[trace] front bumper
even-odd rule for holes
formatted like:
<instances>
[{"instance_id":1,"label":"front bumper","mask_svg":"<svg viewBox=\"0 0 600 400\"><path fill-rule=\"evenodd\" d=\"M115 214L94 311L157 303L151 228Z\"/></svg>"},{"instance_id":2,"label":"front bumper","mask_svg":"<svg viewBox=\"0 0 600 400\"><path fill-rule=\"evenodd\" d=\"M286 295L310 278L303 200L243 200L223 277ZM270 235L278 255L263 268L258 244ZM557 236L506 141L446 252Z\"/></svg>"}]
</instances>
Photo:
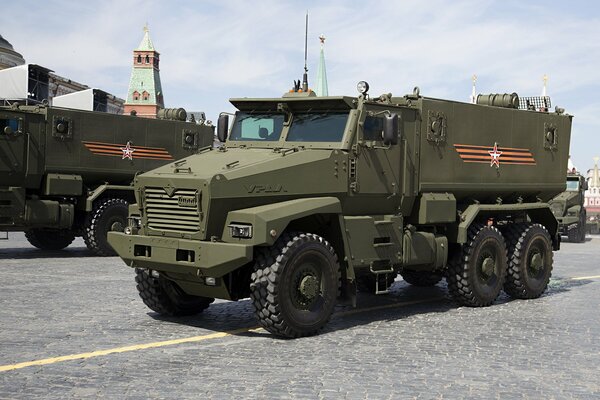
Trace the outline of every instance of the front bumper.
<instances>
[{"instance_id":1,"label":"front bumper","mask_svg":"<svg viewBox=\"0 0 600 400\"><path fill-rule=\"evenodd\" d=\"M249 245L160 237L136 235L129 235L119 232L108 232L108 242L129 267L146 268L162 272L192 275L199 277L212 277L219 278L250 262L253 258L253 246Z\"/></svg>"}]
</instances>

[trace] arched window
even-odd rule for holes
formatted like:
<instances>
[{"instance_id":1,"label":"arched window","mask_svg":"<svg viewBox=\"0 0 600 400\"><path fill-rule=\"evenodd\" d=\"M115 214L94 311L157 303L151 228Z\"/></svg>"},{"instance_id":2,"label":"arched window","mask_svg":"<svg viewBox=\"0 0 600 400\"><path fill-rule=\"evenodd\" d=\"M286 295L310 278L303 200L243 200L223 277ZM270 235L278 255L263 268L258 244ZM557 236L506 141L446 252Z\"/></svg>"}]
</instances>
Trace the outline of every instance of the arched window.
<instances>
[{"instance_id":1,"label":"arched window","mask_svg":"<svg viewBox=\"0 0 600 400\"><path fill-rule=\"evenodd\" d=\"M149 93L146 91L145 90L142 94L143 98L143 100L148 100L149 98Z\"/></svg>"},{"instance_id":2,"label":"arched window","mask_svg":"<svg viewBox=\"0 0 600 400\"><path fill-rule=\"evenodd\" d=\"M139 92L135 91L133 93L133 99L135 100L139 100L140 95Z\"/></svg>"},{"instance_id":3,"label":"arched window","mask_svg":"<svg viewBox=\"0 0 600 400\"><path fill-rule=\"evenodd\" d=\"M150 59L148 55L146 55L146 61L145 61L148 65L150 63Z\"/></svg>"},{"instance_id":4,"label":"arched window","mask_svg":"<svg viewBox=\"0 0 600 400\"><path fill-rule=\"evenodd\" d=\"M138 55L137 59L137 63L140 64L142 63L142 59L141 55Z\"/></svg>"}]
</instances>

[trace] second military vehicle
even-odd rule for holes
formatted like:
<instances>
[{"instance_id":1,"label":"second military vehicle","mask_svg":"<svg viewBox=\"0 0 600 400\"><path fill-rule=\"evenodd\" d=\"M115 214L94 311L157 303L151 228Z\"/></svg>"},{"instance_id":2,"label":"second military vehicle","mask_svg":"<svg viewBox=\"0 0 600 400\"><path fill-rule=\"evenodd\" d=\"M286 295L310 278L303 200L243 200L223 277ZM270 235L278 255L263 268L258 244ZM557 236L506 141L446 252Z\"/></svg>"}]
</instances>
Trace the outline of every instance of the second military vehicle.
<instances>
[{"instance_id":1,"label":"second military vehicle","mask_svg":"<svg viewBox=\"0 0 600 400\"><path fill-rule=\"evenodd\" d=\"M131 181L136 173L151 170L161 165L193 154L203 147L212 147L214 127L187 122L184 109L166 109L159 112L162 119L152 119L39 105L20 105L14 102L13 105L0 107L0 231L23 231L31 244L41 249L56 250L68 246L76 236L83 236L86 244L96 255L114 255L105 237L108 230L123 230L127 217L127 205L135 199Z\"/></svg>"},{"instance_id":2,"label":"second military vehicle","mask_svg":"<svg viewBox=\"0 0 600 400\"><path fill-rule=\"evenodd\" d=\"M388 94L370 99L366 82L360 83L360 97L316 97L310 92L290 93L281 98L231 99L238 111L228 132L228 115L220 115L217 131L225 146L169 164L135 178L136 205L130 206L130 220L124 233L109 232L109 241L128 266L135 268L137 288L145 304L162 315L187 315L202 312L216 298L235 300L250 297L259 323L271 333L287 338L314 334L328 322L337 301L355 303L357 287L384 294L398 272L410 284L422 286L436 285L445 275L451 294L464 306L486 306L493 303L503 288L513 298L526 299L538 297L545 291L552 271L553 253L560 245L558 224L547 202L565 189L564 173L569 153L571 118L561 109L551 113L517 109L519 101L517 94L479 96L477 105L424 97L417 90L401 98Z\"/></svg>"},{"instance_id":3,"label":"second military vehicle","mask_svg":"<svg viewBox=\"0 0 600 400\"><path fill-rule=\"evenodd\" d=\"M578 173L567 173L566 191L561 193L550 201L551 209L558 221L560 234L568 237L569 242L585 242L587 216L584 206L585 192L587 189L587 182L585 178Z\"/></svg>"}]
</instances>

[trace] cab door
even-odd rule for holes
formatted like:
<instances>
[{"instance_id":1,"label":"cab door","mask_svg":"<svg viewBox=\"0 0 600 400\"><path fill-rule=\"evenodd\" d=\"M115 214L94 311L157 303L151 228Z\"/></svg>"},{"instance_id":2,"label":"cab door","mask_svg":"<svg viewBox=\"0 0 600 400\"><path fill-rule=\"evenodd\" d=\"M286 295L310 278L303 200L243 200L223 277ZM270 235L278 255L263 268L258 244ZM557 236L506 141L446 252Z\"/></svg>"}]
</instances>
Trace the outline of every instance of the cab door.
<instances>
[{"instance_id":1,"label":"cab door","mask_svg":"<svg viewBox=\"0 0 600 400\"><path fill-rule=\"evenodd\" d=\"M396 208L400 201L401 188L400 173L399 175L401 153L399 144L395 145L384 145L383 140L383 117L385 109L374 108L366 111L359 119L358 142L354 149L354 165L350 167L355 169L354 182L351 182L351 190L355 196L377 199L379 205L385 206L377 209L377 214L388 214L396 212Z\"/></svg>"}]
</instances>

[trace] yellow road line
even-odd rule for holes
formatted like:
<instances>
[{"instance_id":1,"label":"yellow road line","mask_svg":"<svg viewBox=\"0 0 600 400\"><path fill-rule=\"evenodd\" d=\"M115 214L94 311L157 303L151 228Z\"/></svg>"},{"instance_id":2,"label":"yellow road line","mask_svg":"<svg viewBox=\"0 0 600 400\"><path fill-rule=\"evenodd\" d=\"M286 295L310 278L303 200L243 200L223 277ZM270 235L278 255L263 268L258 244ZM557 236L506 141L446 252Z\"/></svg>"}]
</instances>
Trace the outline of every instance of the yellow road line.
<instances>
[{"instance_id":1,"label":"yellow road line","mask_svg":"<svg viewBox=\"0 0 600 400\"><path fill-rule=\"evenodd\" d=\"M186 343L198 342L206 340L221 338L261 329L254 327L252 328L246 328L225 332L218 332L211 334L163 341L150 343L127 346L97 351L69 355L43 359L32 361L0 366L0 372L2 372L34 366L41 366L60 362L92 358L112 354L168 346Z\"/></svg>"},{"instance_id":2,"label":"yellow road line","mask_svg":"<svg viewBox=\"0 0 600 400\"><path fill-rule=\"evenodd\" d=\"M594 275L596 276L591 276L577 277L569 278L572 280L583 280L596 279L600 278L600 275Z\"/></svg>"}]
</instances>

